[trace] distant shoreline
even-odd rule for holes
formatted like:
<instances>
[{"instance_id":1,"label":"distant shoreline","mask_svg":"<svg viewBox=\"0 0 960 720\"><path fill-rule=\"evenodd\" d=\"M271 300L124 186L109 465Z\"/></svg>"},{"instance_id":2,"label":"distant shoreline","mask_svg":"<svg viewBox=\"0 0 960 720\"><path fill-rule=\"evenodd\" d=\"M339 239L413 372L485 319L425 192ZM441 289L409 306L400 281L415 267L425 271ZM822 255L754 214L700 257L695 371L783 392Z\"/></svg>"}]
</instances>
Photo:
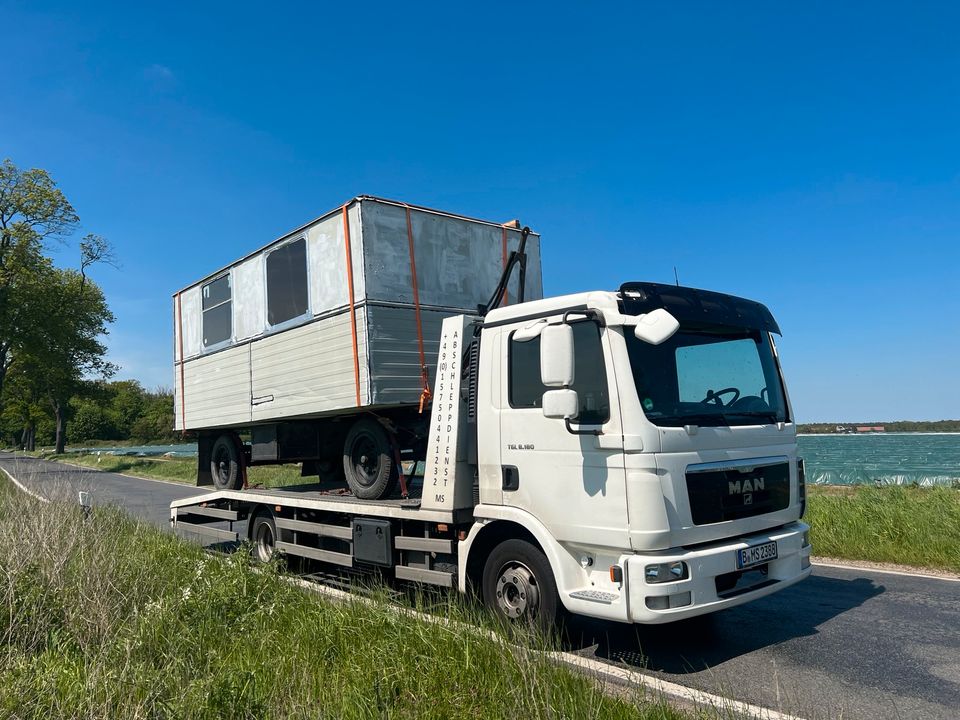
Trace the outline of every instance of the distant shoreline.
<instances>
[{"instance_id":1,"label":"distant shoreline","mask_svg":"<svg viewBox=\"0 0 960 720\"><path fill-rule=\"evenodd\" d=\"M798 437L854 437L877 436L898 436L909 435L913 436L944 435L960 435L960 431L899 431L838 433L834 432L797 432Z\"/></svg>"},{"instance_id":2,"label":"distant shoreline","mask_svg":"<svg viewBox=\"0 0 960 720\"><path fill-rule=\"evenodd\" d=\"M960 420L954 419L939 420L911 421L902 420L855 422L815 422L797 423L797 428L799 433L812 435L821 434L867 434L873 432L880 434L960 434ZM862 433L856 431L862 428Z\"/></svg>"}]
</instances>

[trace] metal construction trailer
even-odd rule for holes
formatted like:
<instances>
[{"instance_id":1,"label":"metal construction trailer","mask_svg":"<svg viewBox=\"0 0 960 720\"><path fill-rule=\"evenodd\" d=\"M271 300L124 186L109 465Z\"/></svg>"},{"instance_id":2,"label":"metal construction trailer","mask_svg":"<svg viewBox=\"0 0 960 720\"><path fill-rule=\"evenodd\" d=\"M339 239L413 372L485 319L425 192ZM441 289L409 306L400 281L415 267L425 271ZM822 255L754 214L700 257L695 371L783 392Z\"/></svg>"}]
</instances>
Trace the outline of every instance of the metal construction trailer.
<instances>
[{"instance_id":1,"label":"metal construction trailer","mask_svg":"<svg viewBox=\"0 0 960 720\"><path fill-rule=\"evenodd\" d=\"M175 428L199 432L198 483L238 489L248 465L304 461L304 472L332 480L342 475L344 443L357 420L368 420L353 439L358 461L390 442L389 454L425 443L425 410L433 386L441 322L452 315L476 313L478 306L487 303L522 235L516 223L498 224L362 195L178 292L173 296L175 336ZM505 303L542 298L539 236L528 233L521 274L511 280L502 298ZM356 493L376 497L390 487L390 470L378 467L365 473L360 462L347 466L347 478ZM250 443L241 442L240 431L251 433ZM368 412L377 412L377 422L369 421Z\"/></svg>"}]
</instances>

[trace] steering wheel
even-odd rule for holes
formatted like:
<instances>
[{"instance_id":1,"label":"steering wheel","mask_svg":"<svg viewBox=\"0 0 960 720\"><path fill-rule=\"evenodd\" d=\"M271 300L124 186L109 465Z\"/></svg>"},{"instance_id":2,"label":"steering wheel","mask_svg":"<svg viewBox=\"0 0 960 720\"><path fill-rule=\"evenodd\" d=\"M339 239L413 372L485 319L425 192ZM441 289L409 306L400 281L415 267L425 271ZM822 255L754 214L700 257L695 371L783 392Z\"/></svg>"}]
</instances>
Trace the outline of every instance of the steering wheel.
<instances>
[{"instance_id":1,"label":"steering wheel","mask_svg":"<svg viewBox=\"0 0 960 720\"><path fill-rule=\"evenodd\" d=\"M721 407L730 405L737 401L741 394L738 388L732 387L728 387L717 391L708 390L705 398L699 402L704 403L708 403L712 402ZM720 399L720 396L733 393L732 399L725 403Z\"/></svg>"}]
</instances>

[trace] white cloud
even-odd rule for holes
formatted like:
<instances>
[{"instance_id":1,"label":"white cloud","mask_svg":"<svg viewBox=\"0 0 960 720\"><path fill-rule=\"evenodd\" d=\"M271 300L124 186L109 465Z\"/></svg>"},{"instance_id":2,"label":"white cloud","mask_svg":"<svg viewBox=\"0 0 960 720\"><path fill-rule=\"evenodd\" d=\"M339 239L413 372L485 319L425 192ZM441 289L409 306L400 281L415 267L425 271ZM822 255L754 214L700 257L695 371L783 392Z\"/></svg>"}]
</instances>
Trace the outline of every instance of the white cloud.
<instances>
[{"instance_id":1,"label":"white cloud","mask_svg":"<svg viewBox=\"0 0 960 720\"><path fill-rule=\"evenodd\" d=\"M154 63L144 69L143 76L154 91L163 93L168 92L174 89L177 83L177 78L173 71L168 67L162 64Z\"/></svg>"}]
</instances>

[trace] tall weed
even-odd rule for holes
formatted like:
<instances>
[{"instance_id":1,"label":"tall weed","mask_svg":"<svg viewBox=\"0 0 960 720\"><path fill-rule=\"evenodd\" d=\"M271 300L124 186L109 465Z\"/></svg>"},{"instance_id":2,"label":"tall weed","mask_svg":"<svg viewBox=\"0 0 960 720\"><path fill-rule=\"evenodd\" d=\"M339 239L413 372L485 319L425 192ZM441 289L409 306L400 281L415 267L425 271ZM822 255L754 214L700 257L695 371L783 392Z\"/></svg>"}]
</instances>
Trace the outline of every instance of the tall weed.
<instances>
[{"instance_id":1,"label":"tall weed","mask_svg":"<svg viewBox=\"0 0 960 720\"><path fill-rule=\"evenodd\" d=\"M420 604L450 622L427 624L409 612L388 611L382 602L350 601L335 604L289 584L276 565L252 569L246 552L214 557L174 536L136 522L118 510L98 507L87 519L70 502L39 503L0 482L0 630L4 647L0 659L0 716L14 718L272 718L465 717L678 718L679 712L631 692L619 697L604 696L591 681L557 666L535 649L552 647L548 639L514 636L508 645L481 632L465 631L459 620L477 621L476 609L462 602L425 595Z\"/></svg>"}]
</instances>

